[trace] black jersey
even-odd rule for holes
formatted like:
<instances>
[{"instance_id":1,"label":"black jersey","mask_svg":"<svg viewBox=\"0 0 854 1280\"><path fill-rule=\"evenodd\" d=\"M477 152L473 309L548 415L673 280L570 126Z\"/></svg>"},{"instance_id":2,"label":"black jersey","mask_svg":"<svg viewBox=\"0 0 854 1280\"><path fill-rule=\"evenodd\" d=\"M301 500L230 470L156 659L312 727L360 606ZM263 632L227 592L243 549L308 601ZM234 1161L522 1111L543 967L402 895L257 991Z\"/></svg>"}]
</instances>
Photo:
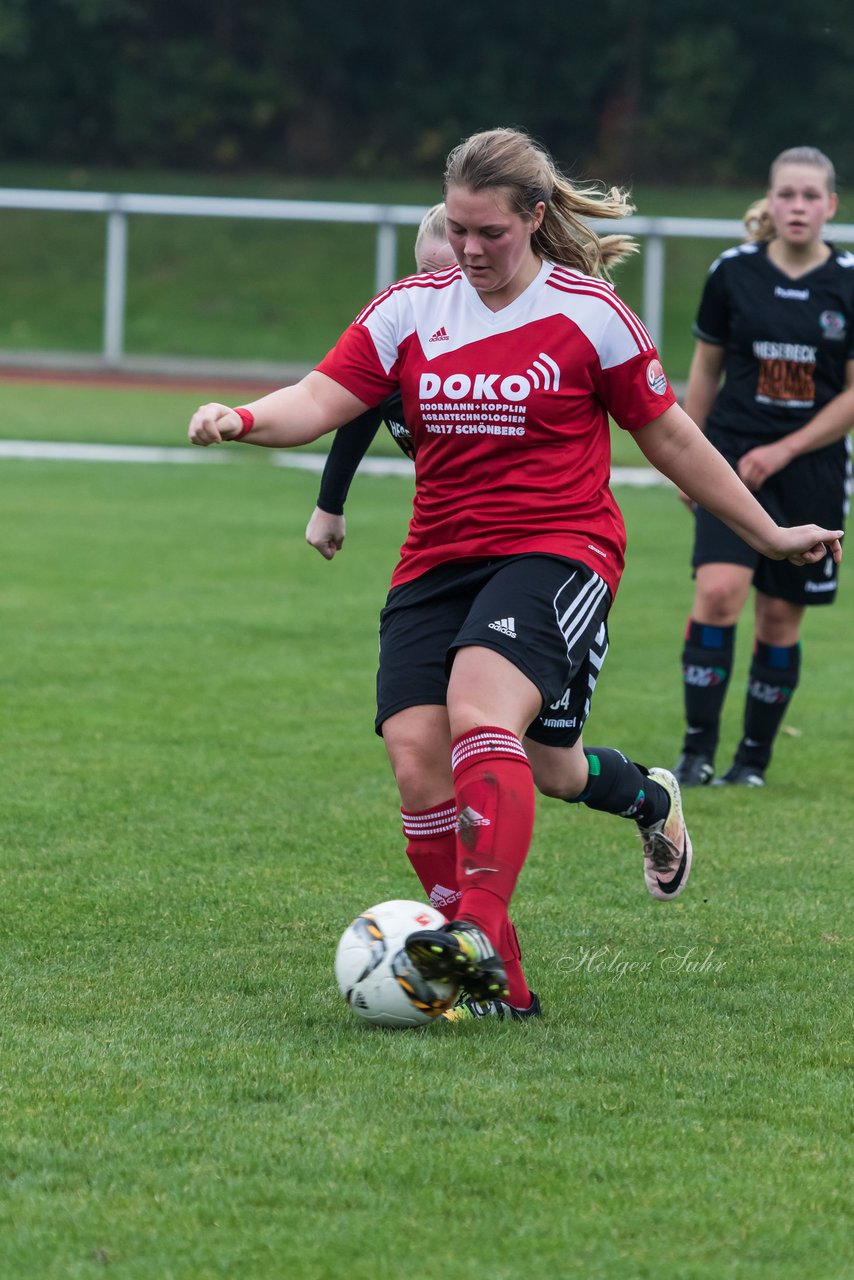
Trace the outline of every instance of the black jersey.
<instances>
[{"instance_id":1,"label":"black jersey","mask_svg":"<svg viewBox=\"0 0 854 1280\"><path fill-rule=\"evenodd\" d=\"M728 250L711 266L693 332L700 340L725 347L724 380L708 419L709 430L758 439L776 439L799 428L845 388L845 365L854 355L854 255L834 249L825 263L793 281L767 258L767 243L742 245Z\"/></svg>"},{"instance_id":2,"label":"black jersey","mask_svg":"<svg viewBox=\"0 0 854 1280\"><path fill-rule=\"evenodd\" d=\"M404 421L401 393L397 390L378 406L369 410L341 428L336 433L323 471L317 505L321 510L333 515L342 515L352 478L384 420L393 439L407 457L414 459L414 446L411 434Z\"/></svg>"}]
</instances>

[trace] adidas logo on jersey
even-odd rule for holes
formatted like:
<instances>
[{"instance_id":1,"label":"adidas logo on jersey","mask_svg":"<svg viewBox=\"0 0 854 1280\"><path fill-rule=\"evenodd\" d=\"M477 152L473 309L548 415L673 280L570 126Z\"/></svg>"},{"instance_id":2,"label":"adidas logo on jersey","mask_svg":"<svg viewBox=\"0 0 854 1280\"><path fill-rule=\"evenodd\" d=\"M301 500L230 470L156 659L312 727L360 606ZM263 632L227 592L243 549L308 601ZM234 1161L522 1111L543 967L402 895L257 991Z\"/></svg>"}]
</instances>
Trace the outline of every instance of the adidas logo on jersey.
<instances>
[{"instance_id":1,"label":"adidas logo on jersey","mask_svg":"<svg viewBox=\"0 0 854 1280\"><path fill-rule=\"evenodd\" d=\"M429 340L429 342L449 341L449 337L444 326L442 326L433 334Z\"/></svg>"},{"instance_id":2,"label":"adidas logo on jersey","mask_svg":"<svg viewBox=\"0 0 854 1280\"><path fill-rule=\"evenodd\" d=\"M489 624L489 629L493 629L512 638L517 638L517 634L515 628L515 618L511 617L497 620Z\"/></svg>"}]
</instances>

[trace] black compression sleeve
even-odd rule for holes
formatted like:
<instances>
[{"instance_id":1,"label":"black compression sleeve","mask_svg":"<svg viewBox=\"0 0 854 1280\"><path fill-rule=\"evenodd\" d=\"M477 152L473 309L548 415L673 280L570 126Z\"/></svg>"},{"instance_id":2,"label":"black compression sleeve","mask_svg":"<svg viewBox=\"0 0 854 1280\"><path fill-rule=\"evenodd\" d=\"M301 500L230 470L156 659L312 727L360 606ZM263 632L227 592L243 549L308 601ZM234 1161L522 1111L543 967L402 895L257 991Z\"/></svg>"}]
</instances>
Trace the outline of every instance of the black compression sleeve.
<instances>
[{"instance_id":1,"label":"black compression sleeve","mask_svg":"<svg viewBox=\"0 0 854 1280\"><path fill-rule=\"evenodd\" d=\"M342 515L351 482L355 473L377 432L382 420L381 412L374 407L336 431L322 475L317 507L331 515Z\"/></svg>"}]
</instances>

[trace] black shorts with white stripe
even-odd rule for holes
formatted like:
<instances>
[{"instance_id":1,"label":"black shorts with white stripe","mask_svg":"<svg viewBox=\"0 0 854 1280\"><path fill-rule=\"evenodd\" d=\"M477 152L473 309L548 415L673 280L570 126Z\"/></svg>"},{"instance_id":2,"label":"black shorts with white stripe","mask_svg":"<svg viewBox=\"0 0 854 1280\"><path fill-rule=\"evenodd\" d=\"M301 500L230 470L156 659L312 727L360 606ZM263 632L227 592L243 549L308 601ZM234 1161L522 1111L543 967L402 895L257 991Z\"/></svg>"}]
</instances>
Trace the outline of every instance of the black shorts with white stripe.
<instances>
[{"instance_id":1,"label":"black shorts with white stripe","mask_svg":"<svg viewBox=\"0 0 854 1280\"><path fill-rule=\"evenodd\" d=\"M589 711L592 694L608 645L606 620L612 599L605 583L590 567L552 555L524 555L441 566L391 591L380 619L380 663L377 681L377 733L386 719L411 705L445 705L449 672L457 649L470 646L486 647L503 655L538 687L544 700L541 712L526 735L546 745L571 746L577 741Z\"/></svg>"}]
</instances>

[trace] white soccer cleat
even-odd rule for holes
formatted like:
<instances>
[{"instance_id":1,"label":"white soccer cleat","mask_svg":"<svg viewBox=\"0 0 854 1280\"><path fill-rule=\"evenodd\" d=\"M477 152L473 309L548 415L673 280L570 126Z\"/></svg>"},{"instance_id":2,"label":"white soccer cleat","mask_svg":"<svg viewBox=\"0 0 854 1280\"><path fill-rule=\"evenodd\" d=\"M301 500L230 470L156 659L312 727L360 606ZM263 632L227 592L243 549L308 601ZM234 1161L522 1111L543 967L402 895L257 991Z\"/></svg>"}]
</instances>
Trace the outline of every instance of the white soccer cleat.
<instances>
[{"instance_id":1,"label":"white soccer cleat","mask_svg":"<svg viewBox=\"0 0 854 1280\"><path fill-rule=\"evenodd\" d=\"M649 827L638 826L643 846L645 883L650 894L659 900L668 901L679 895L685 888L692 864L692 846L683 815L679 783L673 773L663 768L650 768L649 777L661 785L669 795L671 803L667 816Z\"/></svg>"}]
</instances>

